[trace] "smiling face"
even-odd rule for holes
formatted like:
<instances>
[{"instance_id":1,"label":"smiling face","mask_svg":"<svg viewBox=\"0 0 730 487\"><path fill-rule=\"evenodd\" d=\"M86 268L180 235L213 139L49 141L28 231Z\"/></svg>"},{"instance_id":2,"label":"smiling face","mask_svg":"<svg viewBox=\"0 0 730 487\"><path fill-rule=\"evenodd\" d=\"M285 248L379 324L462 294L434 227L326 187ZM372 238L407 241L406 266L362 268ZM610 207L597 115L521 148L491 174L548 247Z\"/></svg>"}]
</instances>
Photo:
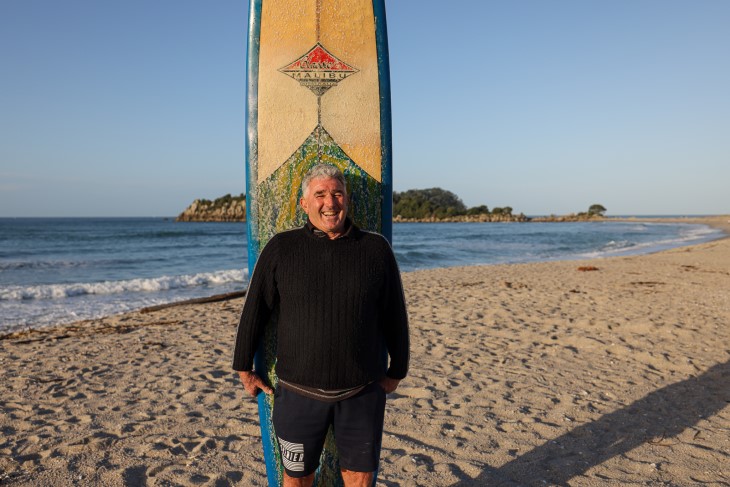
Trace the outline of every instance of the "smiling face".
<instances>
[{"instance_id":1,"label":"smiling face","mask_svg":"<svg viewBox=\"0 0 730 487\"><path fill-rule=\"evenodd\" d=\"M340 181L334 178L325 177L312 179L309 183L303 196L300 201L301 206L307 214L311 223L320 230L326 233L330 239L334 239L344 233L345 223L347 212L347 196L345 187Z\"/></svg>"}]
</instances>

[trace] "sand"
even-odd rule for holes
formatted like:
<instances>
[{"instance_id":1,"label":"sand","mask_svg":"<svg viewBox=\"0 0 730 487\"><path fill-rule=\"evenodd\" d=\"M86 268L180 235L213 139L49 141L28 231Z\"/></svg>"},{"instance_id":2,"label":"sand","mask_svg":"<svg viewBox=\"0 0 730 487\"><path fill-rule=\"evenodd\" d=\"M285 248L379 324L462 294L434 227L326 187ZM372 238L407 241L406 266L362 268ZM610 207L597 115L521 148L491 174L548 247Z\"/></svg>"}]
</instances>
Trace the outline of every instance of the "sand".
<instances>
[{"instance_id":1,"label":"sand","mask_svg":"<svg viewBox=\"0 0 730 487\"><path fill-rule=\"evenodd\" d=\"M608 485L730 486L730 238L707 243L648 255L582 261L455 268L407 273L403 275L411 321L412 359L410 375L388 401L379 486L515 485L603 486ZM5 337L0 342L1 397L0 484L21 486L116 485L266 485L255 402L245 394L230 366L232 344L242 299L178 307L147 313L136 312ZM729 229L728 217L703 220Z\"/></svg>"}]
</instances>

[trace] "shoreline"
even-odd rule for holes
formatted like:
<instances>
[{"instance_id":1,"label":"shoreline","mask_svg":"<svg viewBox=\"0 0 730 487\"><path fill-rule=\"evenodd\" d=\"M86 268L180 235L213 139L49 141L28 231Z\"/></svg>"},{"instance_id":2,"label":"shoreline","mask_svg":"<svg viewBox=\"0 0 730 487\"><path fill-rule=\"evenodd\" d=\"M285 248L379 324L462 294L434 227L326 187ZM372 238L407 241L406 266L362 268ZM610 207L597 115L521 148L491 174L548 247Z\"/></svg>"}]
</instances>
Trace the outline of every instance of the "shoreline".
<instances>
[{"instance_id":1,"label":"shoreline","mask_svg":"<svg viewBox=\"0 0 730 487\"><path fill-rule=\"evenodd\" d=\"M668 217L607 217L603 221L632 222L667 223L704 224L724 231L727 239L730 234L730 214L726 215L696 216Z\"/></svg>"},{"instance_id":2,"label":"shoreline","mask_svg":"<svg viewBox=\"0 0 730 487\"><path fill-rule=\"evenodd\" d=\"M710 224L725 231L724 238L649 254L583 260L443 268L402 273L411 323L412 356L409 376L388 400L379 485L596 485L724 485L729 479L725 467L730 450L730 258L729 217L707 217L685 222ZM56 327L0 340L0 376L5 387L0 423L5 439L0 445L0 481L12 485L266 485L255 402L245 395L229 363L242 297L226 301L183 305L146 313L138 311Z\"/></svg>"}]
</instances>

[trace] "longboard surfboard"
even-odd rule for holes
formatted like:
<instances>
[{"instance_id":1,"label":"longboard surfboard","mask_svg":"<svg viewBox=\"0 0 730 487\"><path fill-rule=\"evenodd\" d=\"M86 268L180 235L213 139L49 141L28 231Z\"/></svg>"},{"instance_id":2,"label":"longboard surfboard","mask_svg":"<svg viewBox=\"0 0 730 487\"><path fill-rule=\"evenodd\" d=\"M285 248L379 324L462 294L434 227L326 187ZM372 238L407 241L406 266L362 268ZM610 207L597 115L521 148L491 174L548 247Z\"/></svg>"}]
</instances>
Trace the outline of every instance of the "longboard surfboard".
<instances>
[{"instance_id":1,"label":"longboard surfboard","mask_svg":"<svg viewBox=\"0 0 730 487\"><path fill-rule=\"evenodd\" d=\"M389 65L384 0L250 0L247 63L247 136L246 151L248 263L252 272L260 251L274 234L303 225L307 217L299 207L302 176L317 163L330 163L344 172L350 199L349 216L363 229L380 232L390 240L392 233L392 157ZM272 423L273 397L260 393L258 402L263 448L269 486L280 486L283 481L282 464L276 435ZM266 376L272 386L276 386L276 324L274 318L267 328L255 358L255 369ZM342 485L334 437L330 430L316 477L317 486Z\"/></svg>"}]
</instances>

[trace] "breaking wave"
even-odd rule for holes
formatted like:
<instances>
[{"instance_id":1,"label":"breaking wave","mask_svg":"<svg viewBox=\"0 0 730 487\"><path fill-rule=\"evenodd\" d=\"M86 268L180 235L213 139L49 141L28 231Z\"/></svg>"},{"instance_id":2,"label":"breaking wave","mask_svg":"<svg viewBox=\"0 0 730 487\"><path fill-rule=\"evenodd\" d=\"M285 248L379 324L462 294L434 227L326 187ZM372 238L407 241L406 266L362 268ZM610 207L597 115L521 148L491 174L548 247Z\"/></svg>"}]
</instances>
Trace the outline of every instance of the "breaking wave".
<instances>
[{"instance_id":1,"label":"breaking wave","mask_svg":"<svg viewBox=\"0 0 730 487\"><path fill-rule=\"evenodd\" d=\"M231 283L246 283L246 271L236 269L187 275L171 276L164 276L147 279L135 279L89 283L56 284L29 286L11 286L0 288L0 301L15 301L53 299L61 299L89 295L106 295L156 292L187 288L216 286Z\"/></svg>"}]
</instances>

